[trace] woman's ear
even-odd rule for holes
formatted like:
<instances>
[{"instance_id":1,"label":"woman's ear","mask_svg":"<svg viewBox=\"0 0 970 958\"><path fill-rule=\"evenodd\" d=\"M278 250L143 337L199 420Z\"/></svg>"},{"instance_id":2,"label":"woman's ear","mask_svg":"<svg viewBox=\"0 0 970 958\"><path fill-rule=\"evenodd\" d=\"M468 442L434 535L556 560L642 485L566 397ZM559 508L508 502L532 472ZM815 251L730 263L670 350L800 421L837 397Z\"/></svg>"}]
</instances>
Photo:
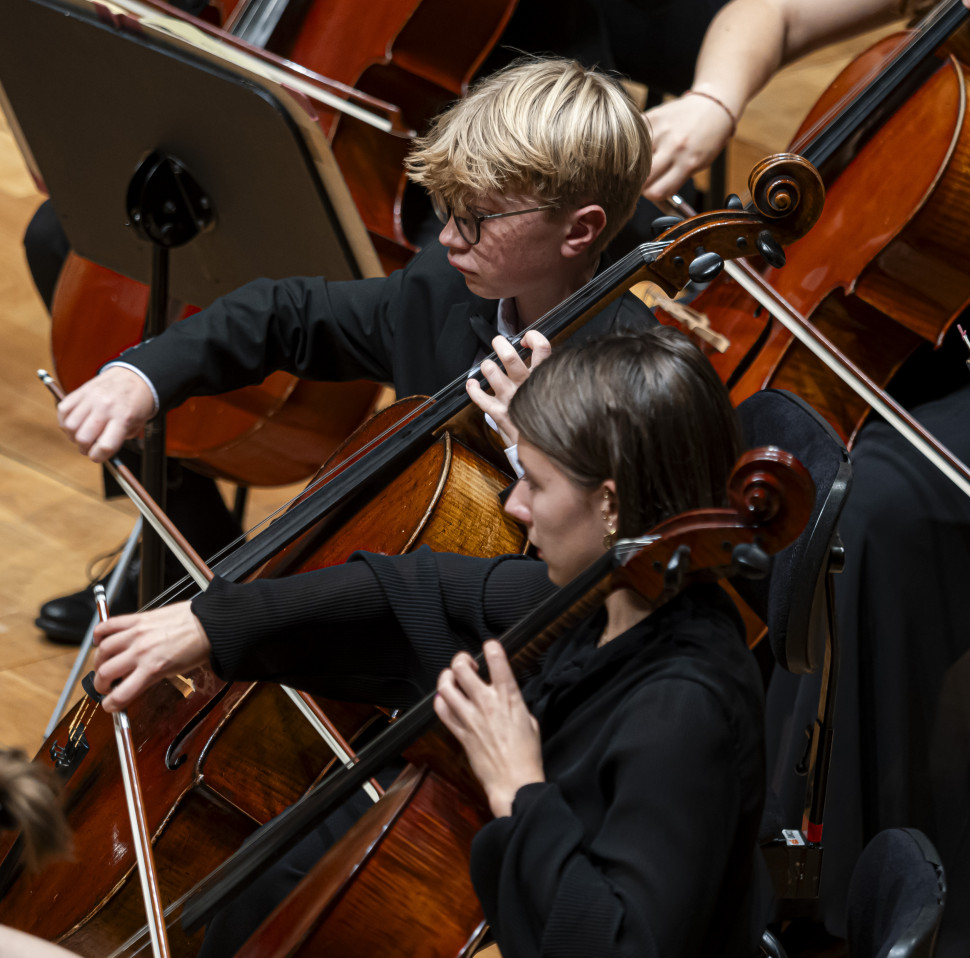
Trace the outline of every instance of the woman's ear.
<instances>
[{"instance_id":1,"label":"woman's ear","mask_svg":"<svg viewBox=\"0 0 970 958\"><path fill-rule=\"evenodd\" d=\"M606 214L602 207L596 204L590 204L569 213L568 229L562 245L562 253L564 257L575 257L588 254L590 250L602 233L606 226Z\"/></svg>"}]
</instances>

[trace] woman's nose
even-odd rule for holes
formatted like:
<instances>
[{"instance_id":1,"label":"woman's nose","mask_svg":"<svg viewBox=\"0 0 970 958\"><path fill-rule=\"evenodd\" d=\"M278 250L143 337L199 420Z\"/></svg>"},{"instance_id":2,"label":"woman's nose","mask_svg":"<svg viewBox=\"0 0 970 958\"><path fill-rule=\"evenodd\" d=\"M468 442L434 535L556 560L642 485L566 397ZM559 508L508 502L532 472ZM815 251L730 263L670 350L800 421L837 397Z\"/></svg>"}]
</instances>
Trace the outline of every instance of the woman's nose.
<instances>
[{"instance_id":1,"label":"woman's nose","mask_svg":"<svg viewBox=\"0 0 970 958\"><path fill-rule=\"evenodd\" d=\"M520 478L514 485L504 504L504 509L509 516L524 524L529 524L531 521L531 512L526 501L523 482Z\"/></svg>"}]
</instances>

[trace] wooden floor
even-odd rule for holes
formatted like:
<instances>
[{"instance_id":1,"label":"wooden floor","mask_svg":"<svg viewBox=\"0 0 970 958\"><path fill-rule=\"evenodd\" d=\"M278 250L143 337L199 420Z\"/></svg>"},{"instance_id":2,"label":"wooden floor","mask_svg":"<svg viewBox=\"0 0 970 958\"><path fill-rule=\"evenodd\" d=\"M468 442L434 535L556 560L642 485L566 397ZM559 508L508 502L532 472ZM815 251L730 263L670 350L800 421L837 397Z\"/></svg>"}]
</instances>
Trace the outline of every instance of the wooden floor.
<instances>
[{"instance_id":1,"label":"wooden floor","mask_svg":"<svg viewBox=\"0 0 970 958\"><path fill-rule=\"evenodd\" d=\"M105 501L101 494L101 470L78 453L58 429L53 399L35 376L36 369L51 367L48 314L30 279L21 244L24 229L43 197L36 191L5 120L0 113L0 424L0 643L0 745L21 747L33 755L44 741L44 731L73 665L77 649L49 642L33 625L39 605L48 598L77 590L88 582L87 567L93 559L122 545L137 515L128 500ZM277 507L300 487L254 491L250 497L247 518L251 525Z\"/></svg>"},{"instance_id":2,"label":"wooden floor","mask_svg":"<svg viewBox=\"0 0 970 958\"><path fill-rule=\"evenodd\" d=\"M92 558L121 544L132 526L134 511L127 502L105 502L100 495L100 470L78 454L58 430L52 400L35 378L35 369L50 366L49 318L31 283L21 248L22 233L41 198L27 173L11 133L0 115L0 442L0 643L0 744L21 746L32 754L42 743L44 730L74 659L74 650L49 643L32 623L39 605L46 599L85 585L85 567ZM797 122L839 69L863 44L856 41L832 48L782 72L747 111L729 155L729 188L743 192L749 167L768 152L783 149L795 131ZM263 490L251 498L249 519L259 518L285 498L285 490Z\"/></svg>"}]
</instances>

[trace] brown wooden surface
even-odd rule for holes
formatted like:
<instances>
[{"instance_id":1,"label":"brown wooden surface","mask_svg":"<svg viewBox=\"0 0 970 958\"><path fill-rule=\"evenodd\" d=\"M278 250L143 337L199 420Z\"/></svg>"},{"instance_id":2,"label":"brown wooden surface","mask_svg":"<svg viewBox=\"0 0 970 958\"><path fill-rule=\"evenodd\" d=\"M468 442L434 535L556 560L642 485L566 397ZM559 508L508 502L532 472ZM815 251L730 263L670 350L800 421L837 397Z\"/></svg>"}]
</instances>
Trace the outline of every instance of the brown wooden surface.
<instances>
[{"instance_id":1,"label":"brown wooden surface","mask_svg":"<svg viewBox=\"0 0 970 958\"><path fill-rule=\"evenodd\" d=\"M425 770L409 767L389 790L384 800L366 813L333 849L333 853L321 860L280 907L263 923L239 953L239 958L255 958L266 955L311 956L323 955L449 958L460 953L477 938L484 922L470 879L468 862L472 837L489 817L486 805L473 806L466 795Z\"/></svg>"},{"instance_id":2,"label":"brown wooden surface","mask_svg":"<svg viewBox=\"0 0 970 958\"><path fill-rule=\"evenodd\" d=\"M202 668L191 673L196 692L184 699L170 683L161 683L136 700L128 711L145 803L146 828L152 839L162 905L167 909L234 851L248 834L295 802L334 760L323 740L301 719L289 698L275 685L224 684ZM38 876L18 873L0 902L0 922L60 943L82 955L97 956L109 954L144 927L144 906L139 889L110 717L89 703L66 719L46 744L67 745L70 727L81 721L91 751L72 769L65 785L63 803L74 837L72 858L46 866ZM177 910L168 919L170 944L174 958L189 958L197 952L199 935L189 940L179 931ZM11 831L0 833L0 860L4 858L15 837ZM349 735L342 710L335 717Z\"/></svg>"},{"instance_id":3,"label":"brown wooden surface","mask_svg":"<svg viewBox=\"0 0 970 958\"><path fill-rule=\"evenodd\" d=\"M0 544L0 643L0 745L23 747L31 755L42 745L44 730L75 657L75 649L48 642L32 624L40 604L48 598L80 588L86 581L85 569L90 559L123 543L134 521L134 509L125 501L103 501L100 470L76 452L58 429L52 399L34 375L37 368L50 366L49 318L31 283L21 244L24 229L42 198L33 185L6 122L0 114L0 334L4 343L0 355ZM269 512L294 492L297 487L253 492L248 512L250 521Z\"/></svg>"}]
</instances>

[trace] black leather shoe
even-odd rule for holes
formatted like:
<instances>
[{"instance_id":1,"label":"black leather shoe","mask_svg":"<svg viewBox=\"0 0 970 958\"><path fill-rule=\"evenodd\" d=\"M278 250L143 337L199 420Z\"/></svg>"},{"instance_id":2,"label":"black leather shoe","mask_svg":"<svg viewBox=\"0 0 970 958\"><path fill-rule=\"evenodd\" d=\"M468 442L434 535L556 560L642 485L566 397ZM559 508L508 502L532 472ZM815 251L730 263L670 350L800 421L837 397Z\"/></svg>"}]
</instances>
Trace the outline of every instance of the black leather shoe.
<instances>
[{"instance_id":1,"label":"black leather shoe","mask_svg":"<svg viewBox=\"0 0 970 958\"><path fill-rule=\"evenodd\" d=\"M93 583L87 587L75 593L50 600L41 606L35 624L53 642L72 645L80 645L95 614L94 586L98 583ZM138 582L138 563L134 562L124 577L118 594L111 607L112 614L123 614L137 610ZM99 581L106 586L109 576Z\"/></svg>"}]
</instances>

